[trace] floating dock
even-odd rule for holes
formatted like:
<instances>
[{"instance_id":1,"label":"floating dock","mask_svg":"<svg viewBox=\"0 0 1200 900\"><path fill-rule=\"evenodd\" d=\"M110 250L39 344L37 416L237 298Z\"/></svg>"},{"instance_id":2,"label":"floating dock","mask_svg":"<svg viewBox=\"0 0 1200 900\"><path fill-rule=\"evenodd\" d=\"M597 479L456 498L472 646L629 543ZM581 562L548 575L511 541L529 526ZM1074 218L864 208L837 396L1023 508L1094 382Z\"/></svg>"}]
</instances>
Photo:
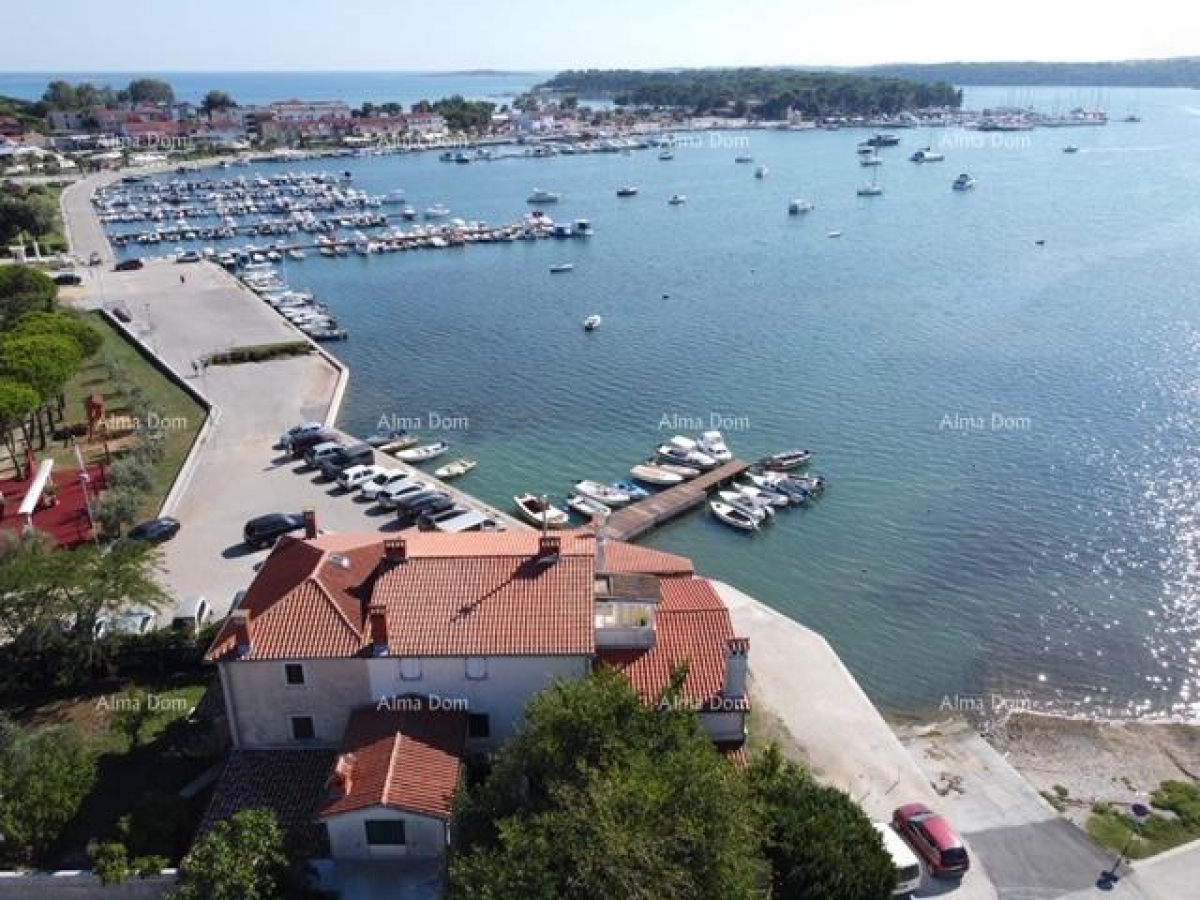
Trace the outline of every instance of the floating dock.
<instances>
[{"instance_id":1,"label":"floating dock","mask_svg":"<svg viewBox=\"0 0 1200 900\"><path fill-rule=\"evenodd\" d=\"M613 512L607 520L607 535L616 540L628 541L696 507L705 501L710 491L745 473L750 465L735 459L680 485L661 491Z\"/></svg>"}]
</instances>

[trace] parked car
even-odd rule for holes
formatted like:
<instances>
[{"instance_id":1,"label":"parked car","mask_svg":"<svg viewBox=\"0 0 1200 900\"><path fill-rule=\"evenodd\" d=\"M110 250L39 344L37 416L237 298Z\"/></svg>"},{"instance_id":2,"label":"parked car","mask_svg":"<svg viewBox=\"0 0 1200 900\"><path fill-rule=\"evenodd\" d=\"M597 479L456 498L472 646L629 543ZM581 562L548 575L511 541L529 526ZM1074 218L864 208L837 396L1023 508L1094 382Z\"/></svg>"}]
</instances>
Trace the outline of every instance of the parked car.
<instances>
[{"instance_id":1,"label":"parked car","mask_svg":"<svg viewBox=\"0 0 1200 900\"><path fill-rule=\"evenodd\" d=\"M135 271L143 268L144 264L141 259L134 258L120 261L115 266L113 271L120 272Z\"/></svg>"},{"instance_id":2,"label":"parked car","mask_svg":"<svg viewBox=\"0 0 1200 900\"><path fill-rule=\"evenodd\" d=\"M194 250L188 250L176 255L176 263L196 263L201 261L202 257L200 253Z\"/></svg>"},{"instance_id":3,"label":"parked car","mask_svg":"<svg viewBox=\"0 0 1200 900\"><path fill-rule=\"evenodd\" d=\"M935 813L922 803L914 802L897 808L893 814L892 825L926 863L932 876L941 878L962 876L969 868L969 857L963 842L946 819Z\"/></svg>"},{"instance_id":4,"label":"parked car","mask_svg":"<svg viewBox=\"0 0 1200 900\"><path fill-rule=\"evenodd\" d=\"M313 447L323 443L337 442L338 434L323 428L319 430L301 433L291 440L288 445L291 458L301 458Z\"/></svg>"},{"instance_id":5,"label":"parked car","mask_svg":"<svg viewBox=\"0 0 1200 900\"><path fill-rule=\"evenodd\" d=\"M877 822L873 824L881 838L885 849L892 859L896 872L896 886L892 892L892 897L905 897L911 895L921 886L922 872L920 860L909 846L905 843L891 826L886 823Z\"/></svg>"},{"instance_id":6,"label":"parked car","mask_svg":"<svg viewBox=\"0 0 1200 900\"><path fill-rule=\"evenodd\" d=\"M362 464L346 467L337 476L337 483L344 491L351 491L365 484L374 478L390 471L381 466L373 464Z\"/></svg>"},{"instance_id":7,"label":"parked car","mask_svg":"<svg viewBox=\"0 0 1200 900\"><path fill-rule=\"evenodd\" d=\"M145 609L135 609L124 612L113 619L113 629L117 632L128 634L145 634L154 629L156 618L155 612Z\"/></svg>"},{"instance_id":8,"label":"parked car","mask_svg":"<svg viewBox=\"0 0 1200 900\"><path fill-rule=\"evenodd\" d=\"M483 513L476 510L468 510L458 515L440 519L435 522L435 530L445 533L458 533L472 531L489 531L499 529L498 523Z\"/></svg>"},{"instance_id":9,"label":"parked car","mask_svg":"<svg viewBox=\"0 0 1200 900\"><path fill-rule=\"evenodd\" d=\"M385 490L378 493L376 499L378 505L386 509L396 509L399 500L431 489L430 485L417 479L408 479L401 482L397 482Z\"/></svg>"},{"instance_id":10,"label":"parked car","mask_svg":"<svg viewBox=\"0 0 1200 900\"><path fill-rule=\"evenodd\" d=\"M420 514L417 520L417 528L422 531L432 531L437 529L437 525L443 521L458 517L468 512L467 508L451 503L450 507L439 511L426 511Z\"/></svg>"},{"instance_id":11,"label":"parked car","mask_svg":"<svg viewBox=\"0 0 1200 900\"><path fill-rule=\"evenodd\" d=\"M140 523L130 530L128 535L129 539L154 543L161 543L171 539L178 534L181 524L177 519L166 516Z\"/></svg>"},{"instance_id":12,"label":"parked car","mask_svg":"<svg viewBox=\"0 0 1200 900\"><path fill-rule=\"evenodd\" d=\"M305 422L293 426L282 434L277 445L285 448L290 446L293 440L302 434L323 431L324 427L323 423L317 422Z\"/></svg>"},{"instance_id":13,"label":"parked car","mask_svg":"<svg viewBox=\"0 0 1200 900\"><path fill-rule=\"evenodd\" d=\"M381 492L399 483L414 480L416 476L404 470L392 469L387 470L364 483L359 487L360 495L367 500L376 500Z\"/></svg>"},{"instance_id":14,"label":"parked car","mask_svg":"<svg viewBox=\"0 0 1200 900\"><path fill-rule=\"evenodd\" d=\"M334 478L349 467L370 464L374 462L374 450L371 446L364 443L356 443L339 449L325 458L319 461L319 467L323 476L327 478Z\"/></svg>"},{"instance_id":15,"label":"parked car","mask_svg":"<svg viewBox=\"0 0 1200 900\"><path fill-rule=\"evenodd\" d=\"M74 272L61 272L53 276L53 280L57 286L73 286L82 284L82 277L78 274Z\"/></svg>"},{"instance_id":16,"label":"parked car","mask_svg":"<svg viewBox=\"0 0 1200 900\"><path fill-rule=\"evenodd\" d=\"M304 454L304 460L307 466L311 468L315 468L319 466L321 462L342 450L344 446L338 441L332 440L318 443L310 447Z\"/></svg>"},{"instance_id":17,"label":"parked car","mask_svg":"<svg viewBox=\"0 0 1200 900\"><path fill-rule=\"evenodd\" d=\"M133 320L130 315L124 308L118 307L114 307L111 315L123 323L128 324Z\"/></svg>"},{"instance_id":18,"label":"parked car","mask_svg":"<svg viewBox=\"0 0 1200 900\"><path fill-rule=\"evenodd\" d=\"M449 494L439 491L432 490L427 492L404 496L397 499L395 508L399 518L404 519L415 518L426 512L434 513L449 509L454 506L454 501Z\"/></svg>"},{"instance_id":19,"label":"parked car","mask_svg":"<svg viewBox=\"0 0 1200 900\"><path fill-rule=\"evenodd\" d=\"M200 631L212 616L211 608L203 596L183 598L179 603L172 618L171 627L178 630Z\"/></svg>"},{"instance_id":20,"label":"parked car","mask_svg":"<svg viewBox=\"0 0 1200 900\"><path fill-rule=\"evenodd\" d=\"M286 534L304 529L305 525L303 516L298 514L272 513L252 519L245 523L243 530L243 539L248 546L257 549L272 545L280 537Z\"/></svg>"}]
</instances>

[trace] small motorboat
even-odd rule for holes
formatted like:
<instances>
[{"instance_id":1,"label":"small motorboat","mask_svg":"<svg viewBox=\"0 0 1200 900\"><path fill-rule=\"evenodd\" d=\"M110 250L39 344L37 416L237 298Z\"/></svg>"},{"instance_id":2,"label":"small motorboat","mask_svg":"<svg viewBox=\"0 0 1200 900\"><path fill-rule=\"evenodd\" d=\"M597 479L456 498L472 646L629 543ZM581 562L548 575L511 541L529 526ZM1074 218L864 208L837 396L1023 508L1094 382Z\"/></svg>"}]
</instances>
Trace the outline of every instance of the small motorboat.
<instances>
[{"instance_id":1,"label":"small motorboat","mask_svg":"<svg viewBox=\"0 0 1200 900\"><path fill-rule=\"evenodd\" d=\"M753 162L753 157L749 155L743 154L735 157L735 163L741 164L745 164Z\"/></svg>"},{"instance_id":2,"label":"small motorboat","mask_svg":"<svg viewBox=\"0 0 1200 900\"><path fill-rule=\"evenodd\" d=\"M733 483L733 487L745 496L773 506L784 507L790 505L792 501L788 495L781 492L767 489L751 484Z\"/></svg>"},{"instance_id":3,"label":"small motorboat","mask_svg":"<svg viewBox=\"0 0 1200 900\"><path fill-rule=\"evenodd\" d=\"M710 456L720 463L732 461L733 456L719 430L711 430L702 433L697 441L697 448L702 452Z\"/></svg>"},{"instance_id":4,"label":"small motorboat","mask_svg":"<svg viewBox=\"0 0 1200 900\"><path fill-rule=\"evenodd\" d=\"M669 473L678 475L684 480L688 480L697 477L701 474L700 470L695 467L653 459L647 461L646 465L652 466Z\"/></svg>"},{"instance_id":5,"label":"small motorboat","mask_svg":"<svg viewBox=\"0 0 1200 900\"><path fill-rule=\"evenodd\" d=\"M775 513L774 507L763 499L745 494L735 489L724 489L717 492L717 496L722 501L749 514L760 523L772 519Z\"/></svg>"},{"instance_id":6,"label":"small motorboat","mask_svg":"<svg viewBox=\"0 0 1200 900\"><path fill-rule=\"evenodd\" d=\"M815 453L809 450L791 450L774 454L759 460L758 464L762 469L778 471L783 470L790 470L804 465L811 461Z\"/></svg>"},{"instance_id":7,"label":"small motorboat","mask_svg":"<svg viewBox=\"0 0 1200 900\"><path fill-rule=\"evenodd\" d=\"M398 449L393 446L395 441L410 437L407 431L395 429L387 429L376 432L364 439L364 443L366 443L372 447L378 449L386 447L390 449Z\"/></svg>"},{"instance_id":8,"label":"small motorboat","mask_svg":"<svg viewBox=\"0 0 1200 900\"><path fill-rule=\"evenodd\" d=\"M687 200L686 195L677 193L672 195L668 202L669 205L676 206L686 204Z\"/></svg>"},{"instance_id":9,"label":"small motorboat","mask_svg":"<svg viewBox=\"0 0 1200 900\"><path fill-rule=\"evenodd\" d=\"M801 215L812 211L815 207L808 199L798 198L790 201L787 212L791 215Z\"/></svg>"},{"instance_id":10,"label":"small motorboat","mask_svg":"<svg viewBox=\"0 0 1200 900\"><path fill-rule=\"evenodd\" d=\"M628 494L633 502L645 499L651 495L649 491L629 481L616 481L611 486L617 490Z\"/></svg>"},{"instance_id":11,"label":"small motorboat","mask_svg":"<svg viewBox=\"0 0 1200 900\"><path fill-rule=\"evenodd\" d=\"M629 472L634 479L653 485L670 486L684 482L684 476L676 472L670 471L662 466L651 463L644 463L633 466Z\"/></svg>"},{"instance_id":12,"label":"small motorboat","mask_svg":"<svg viewBox=\"0 0 1200 900\"><path fill-rule=\"evenodd\" d=\"M399 459L406 462L425 462L436 458L446 453L449 449L449 444L443 441L435 443L397 451L393 454Z\"/></svg>"},{"instance_id":13,"label":"small motorboat","mask_svg":"<svg viewBox=\"0 0 1200 900\"><path fill-rule=\"evenodd\" d=\"M669 149L663 149L658 155L658 159L661 161L668 161L674 159L674 153Z\"/></svg>"},{"instance_id":14,"label":"small motorboat","mask_svg":"<svg viewBox=\"0 0 1200 900\"><path fill-rule=\"evenodd\" d=\"M754 177L757 179L765 179L769 173L769 169L764 165L759 165L754 172Z\"/></svg>"},{"instance_id":15,"label":"small motorboat","mask_svg":"<svg viewBox=\"0 0 1200 900\"><path fill-rule=\"evenodd\" d=\"M400 433L390 440L375 447L382 452L393 453L415 447L419 442L420 438L414 434L410 434Z\"/></svg>"},{"instance_id":16,"label":"small motorboat","mask_svg":"<svg viewBox=\"0 0 1200 900\"><path fill-rule=\"evenodd\" d=\"M585 331L594 331L600 329L602 322L602 318L598 315L594 314L588 316L582 323Z\"/></svg>"},{"instance_id":17,"label":"small motorboat","mask_svg":"<svg viewBox=\"0 0 1200 900\"><path fill-rule=\"evenodd\" d=\"M426 219L437 218L442 218L450 215L450 209L442 204L437 204L427 207L424 211L424 215Z\"/></svg>"},{"instance_id":18,"label":"small motorboat","mask_svg":"<svg viewBox=\"0 0 1200 900\"><path fill-rule=\"evenodd\" d=\"M301 261L305 259L306 255L302 249L296 248L292 248L287 251L287 258L294 261Z\"/></svg>"},{"instance_id":19,"label":"small motorboat","mask_svg":"<svg viewBox=\"0 0 1200 900\"><path fill-rule=\"evenodd\" d=\"M597 516L604 517L608 515L610 511L607 506L591 498L577 494L570 494L566 502L568 507L577 513L590 519Z\"/></svg>"},{"instance_id":20,"label":"small motorboat","mask_svg":"<svg viewBox=\"0 0 1200 900\"><path fill-rule=\"evenodd\" d=\"M614 487L590 480L577 481L574 486L576 493L597 501L609 507L620 507L628 505L633 499L629 494Z\"/></svg>"},{"instance_id":21,"label":"small motorboat","mask_svg":"<svg viewBox=\"0 0 1200 900\"><path fill-rule=\"evenodd\" d=\"M519 513L527 520L538 527L563 528L569 521L568 513L548 503L545 499L530 493L514 496L514 502Z\"/></svg>"},{"instance_id":22,"label":"small motorboat","mask_svg":"<svg viewBox=\"0 0 1200 900\"><path fill-rule=\"evenodd\" d=\"M827 238L833 239L840 238L843 233L841 230L833 230L828 232L827 233Z\"/></svg>"},{"instance_id":23,"label":"small motorboat","mask_svg":"<svg viewBox=\"0 0 1200 900\"><path fill-rule=\"evenodd\" d=\"M944 161L945 157L942 153L934 151L931 148L927 147L918 150L909 157L910 161L917 163L937 162Z\"/></svg>"},{"instance_id":24,"label":"small motorboat","mask_svg":"<svg viewBox=\"0 0 1200 900\"><path fill-rule=\"evenodd\" d=\"M719 500L712 500L708 505L716 518L725 524L738 530L749 532L758 531L759 522L750 514L738 508Z\"/></svg>"},{"instance_id":25,"label":"small motorboat","mask_svg":"<svg viewBox=\"0 0 1200 900\"><path fill-rule=\"evenodd\" d=\"M468 473L474 469L477 465L477 461L465 458L461 458L440 467L435 470L434 475L440 479L446 480L459 477Z\"/></svg>"},{"instance_id":26,"label":"small motorboat","mask_svg":"<svg viewBox=\"0 0 1200 900\"><path fill-rule=\"evenodd\" d=\"M861 156L859 162L861 167L866 167L880 166L883 164L883 160L875 154L865 156Z\"/></svg>"},{"instance_id":27,"label":"small motorboat","mask_svg":"<svg viewBox=\"0 0 1200 900\"><path fill-rule=\"evenodd\" d=\"M774 494L783 494L793 503L802 503L810 499L810 492L791 481L787 475L780 473L750 473L746 476L756 488Z\"/></svg>"},{"instance_id":28,"label":"small motorboat","mask_svg":"<svg viewBox=\"0 0 1200 900\"><path fill-rule=\"evenodd\" d=\"M787 481L792 484L796 485L812 494L820 493L826 488L826 482L824 476L813 473L804 473L796 475L791 475L787 476Z\"/></svg>"},{"instance_id":29,"label":"small motorboat","mask_svg":"<svg viewBox=\"0 0 1200 900\"><path fill-rule=\"evenodd\" d=\"M557 203L560 199L560 195L556 193L539 188L535 188L531 194L527 197L527 203L532 204L544 204Z\"/></svg>"},{"instance_id":30,"label":"small motorboat","mask_svg":"<svg viewBox=\"0 0 1200 900\"><path fill-rule=\"evenodd\" d=\"M550 274L556 274L567 273L573 271L574 267L573 263L561 263L550 266Z\"/></svg>"},{"instance_id":31,"label":"small motorboat","mask_svg":"<svg viewBox=\"0 0 1200 900\"><path fill-rule=\"evenodd\" d=\"M636 186L630 185L625 185L618 188L616 192L617 196L623 198L629 198L637 195L639 190Z\"/></svg>"},{"instance_id":32,"label":"small motorboat","mask_svg":"<svg viewBox=\"0 0 1200 900\"><path fill-rule=\"evenodd\" d=\"M1066 145L1062 151L1063 153L1072 154L1079 152L1079 148L1074 145Z\"/></svg>"},{"instance_id":33,"label":"small motorboat","mask_svg":"<svg viewBox=\"0 0 1200 900\"><path fill-rule=\"evenodd\" d=\"M976 180L967 173L961 173L952 184L952 189L956 191L965 191L974 188L976 184Z\"/></svg>"}]
</instances>

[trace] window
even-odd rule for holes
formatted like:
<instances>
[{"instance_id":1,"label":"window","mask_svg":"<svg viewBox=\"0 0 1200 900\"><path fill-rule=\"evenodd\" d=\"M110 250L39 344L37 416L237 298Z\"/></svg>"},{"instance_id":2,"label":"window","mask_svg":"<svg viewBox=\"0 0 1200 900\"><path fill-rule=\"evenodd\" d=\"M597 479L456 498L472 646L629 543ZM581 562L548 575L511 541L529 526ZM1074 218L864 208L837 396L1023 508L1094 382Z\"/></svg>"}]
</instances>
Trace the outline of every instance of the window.
<instances>
[{"instance_id":1,"label":"window","mask_svg":"<svg viewBox=\"0 0 1200 900\"><path fill-rule=\"evenodd\" d=\"M466 672L466 678L475 680L482 679L486 679L488 674L487 657L467 657L465 662Z\"/></svg>"},{"instance_id":2,"label":"window","mask_svg":"<svg viewBox=\"0 0 1200 900\"><path fill-rule=\"evenodd\" d=\"M305 683L305 673L304 666L299 663L288 663L284 665L285 671L285 678L287 686L303 686Z\"/></svg>"},{"instance_id":3,"label":"window","mask_svg":"<svg viewBox=\"0 0 1200 900\"><path fill-rule=\"evenodd\" d=\"M401 820L365 820L365 828L366 838L368 845L377 846L384 845L388 846L405 845L405 822Z\"/></svg>"},{"instance_id":4,"label":"window","mask_svg":"<svg viewBox=\"0 0 1200 900\"><path fill-rule=\"evenodd\" d=\"M308 741L315 739L315 728L312 716L293 716L291 719L291 727L293 740L300 741Z\"/></svg>"},{"instance_id":5,"label":"window","mask_svg":"<svg viewBox=\"0 0 1200 900\"><path fill-rule=\"evenodd\" d=\"M402 658L400 661L400 678L403 680L420 680L422 676L421 667L421 663L419 658Z\"/></svg>"},{"instance_id":6,"label":"window","mask_svg":"<svg viewBox=\"0 0 1200 900\"><path fill-rule=\"evenodd\" d=\"M468 719L468 736L473 739L485 739L490 737L490 720L488 714L469 714Z\"/></svg>"}]
</instances>

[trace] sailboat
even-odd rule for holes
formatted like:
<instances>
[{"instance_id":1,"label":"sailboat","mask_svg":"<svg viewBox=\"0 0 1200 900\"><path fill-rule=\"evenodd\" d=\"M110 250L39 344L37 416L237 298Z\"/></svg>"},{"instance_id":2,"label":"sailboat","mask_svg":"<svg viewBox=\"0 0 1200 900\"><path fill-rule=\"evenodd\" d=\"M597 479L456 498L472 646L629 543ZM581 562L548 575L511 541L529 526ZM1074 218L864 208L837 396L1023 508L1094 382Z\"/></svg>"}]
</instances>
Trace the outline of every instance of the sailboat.
<instances>
[{"instance_id":1,"label":"sailboat","mask_svg":"<svg viewBox=\"0 0 1200 900\"><path fill-rule=\"evenodd\" d=\"M877 184L878 167L872 167L872 180L871 184L860 187L857 191L857 195L861 197L879 196L883 194L883 188Z\"/></svg>"}]
</instances>

